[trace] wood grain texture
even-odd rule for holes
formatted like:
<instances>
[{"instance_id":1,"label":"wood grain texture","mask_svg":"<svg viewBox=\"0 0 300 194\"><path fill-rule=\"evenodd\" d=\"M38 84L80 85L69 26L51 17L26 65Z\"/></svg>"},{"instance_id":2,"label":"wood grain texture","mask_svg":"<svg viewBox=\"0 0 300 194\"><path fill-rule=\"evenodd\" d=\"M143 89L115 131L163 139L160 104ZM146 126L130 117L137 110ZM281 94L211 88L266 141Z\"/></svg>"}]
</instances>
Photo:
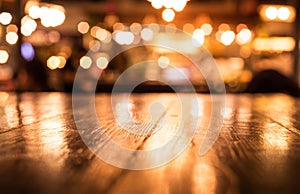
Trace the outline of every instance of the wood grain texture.
<instances>
[{"instance_id":1,"label":"wood grain texture","mask_svg":"<svg viewBox=\"0 0 300 194\"><path fill-rule=\"evenodd\" d=\"M129 170L115 167L103 161L92 152L83 141L76 127L73 116L71 95L62 93L25 93L19 94L1 92L0 100L0 194L24 193L37 194L83 194L87 193L94 194L103 193L110 194L121 193L166 194L231 193L235 194L242 193L299 193L300 161L300 99L280 94L261 95L233 94L226 95L226 107L224 113L224 120L221 133L210 151L206 155L199 157L198 152L210 121L211 97L207 94L198 94L197 99L200 105L199 121L195 135L185 152L167 164L157 168L146 170ZM156 102L163 103L164 109L155 113L155 120L150 124L141 128L133 123L128 124L130 130L143 132L147 135L139 135L123 129L115 119L117 114L122 118L122 112L118 113L112 111L111 96L107 94L97 94L95 99L98 118L89 118L81 121L90 126L98 119L101 123L104 131L112 140L129 149L136 150L145 150L163 145L168 139L174 135L183 118L190 119L182 114L176 94L132 94L130 98L130 113L136 124L151 120L149 109ZM104 142L100 141L98 149L109 154ZM136 156L132 155L123 162L134 161ZM86 107L81 107L82 114L88 114ZM158 158L173 150L164 150Z\"/></svg>"}]
</instances>

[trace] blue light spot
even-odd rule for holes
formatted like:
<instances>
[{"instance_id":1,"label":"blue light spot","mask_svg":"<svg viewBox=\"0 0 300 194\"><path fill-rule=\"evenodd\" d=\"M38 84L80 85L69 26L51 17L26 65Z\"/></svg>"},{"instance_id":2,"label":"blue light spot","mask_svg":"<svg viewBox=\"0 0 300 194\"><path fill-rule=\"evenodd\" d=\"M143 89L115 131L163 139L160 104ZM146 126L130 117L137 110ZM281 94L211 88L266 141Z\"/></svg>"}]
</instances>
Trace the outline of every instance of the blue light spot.
<instances>
[{"instance_id":1,"label":"blue light spot","mask_svg":"<svg viewBox=\"0 0 300 194\"><path fill-rule=\"evenodd\" d=\"M35 53L33 46L29 43L23 43L21 46L21 54L23 58L27 61L32 61L34 59Z\"/></svg>"}]
</instances>

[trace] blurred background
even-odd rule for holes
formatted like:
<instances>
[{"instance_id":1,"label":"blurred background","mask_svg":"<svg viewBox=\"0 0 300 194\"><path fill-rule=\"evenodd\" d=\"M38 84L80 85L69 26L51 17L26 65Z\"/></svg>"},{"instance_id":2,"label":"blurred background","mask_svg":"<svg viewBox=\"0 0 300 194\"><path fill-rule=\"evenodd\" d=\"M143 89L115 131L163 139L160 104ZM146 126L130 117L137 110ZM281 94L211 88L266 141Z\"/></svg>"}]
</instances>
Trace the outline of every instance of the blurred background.
<instances>
[{"instance_id":1,"label":"blurred background","mask_svg":"<svg viewBox=\"0 0 300 194\"><path fill-rule=\"evenodd\" d=\"M227 88L228 92L243 92L255 74L266 69L274 69L299 84L299 9L296 0L271 1L247 0L62 0L58 1L50 0L0 0L0 90L7 91L72 91L72 85L77 68L81 68L91 71L103 71L99 80L103 86L98 91L110 91L118 76L127 68L142 61L151 60L157 60L158 66L146 66L140 72L147 75L152 82L144 85L145 90L164 90L163 83L153 82L161 76L175 84L180 85L181 80L165 67L169 65L177 67L189 78L199 92L206 92L205 80L201 74L187 58L174 51L150 47L135 47L112 58L116 49L134 45L149 41L157 42L162 41L169 41L175 48L180 47L191 40L185 39L180 30L191 35L194 44L186 48L186 52L196 54L203 45L211 53L217 64ZM94 52L94 55L85 55L89 50ZM133 80L141 74L137 73L132 76Z\"/></svg>"}]
</instances>

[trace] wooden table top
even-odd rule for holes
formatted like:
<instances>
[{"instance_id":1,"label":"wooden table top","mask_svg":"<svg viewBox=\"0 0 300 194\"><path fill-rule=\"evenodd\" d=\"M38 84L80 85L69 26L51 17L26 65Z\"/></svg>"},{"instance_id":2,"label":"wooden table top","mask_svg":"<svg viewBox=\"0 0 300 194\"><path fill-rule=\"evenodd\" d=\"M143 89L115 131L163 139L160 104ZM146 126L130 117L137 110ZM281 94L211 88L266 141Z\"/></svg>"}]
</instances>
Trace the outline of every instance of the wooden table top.
<instances>
[{"instance_id":1,"label":"wooden table top","mask_svg":"<svg viewBox=\"0 0 300 194\"><path fill-rule=\"evenodd\" d=\"M224 113L224 119L221 131L217 140L205 155L199 156L199 148L204 139L208 125L211 120L211 96L207 94L197 94L197 100L200 105L199 114L200 121L197 125L195 133L186 150L175 159L157 168L141 170L124 169L105 162L91 151L83 141L75 125L72 109L72 94L58 93L24 93L20 94L0 92L0 190L1 194L29 193L34 194L94 194L98 193L109 194L118 193L127 194L153 194L244 193L300 193L300 120L300 100L283 94L258 95L236 94L226 94L226 106ZM145 135L133 134L126 130L121 129L115 118L117 113L112 112L111 98L110 94L97 94L95 99L97 112L104 131L118 144L132 150L146 150L152 146L162 146L178 127L179 123L182 119L176 94L167 93L149 94L132 94L130 98L130 114L138 123L149 119L149 105L159 101L165 106L165 111L158 113L165 121L158 132ZM100 152L108 155L114 151L105 149L105 143L101 142ZM156 156L159 160L168 150L164 150ZM85 125L93 127L92 121L87 120ZM154 123L150 130L154 130L160 126ZM84 111L86 107L81 107L82 114L88 113ZM135 160L135 154L127 160ZM156 158L148 161L150 165Z\"/></svg>"}]
</instances>

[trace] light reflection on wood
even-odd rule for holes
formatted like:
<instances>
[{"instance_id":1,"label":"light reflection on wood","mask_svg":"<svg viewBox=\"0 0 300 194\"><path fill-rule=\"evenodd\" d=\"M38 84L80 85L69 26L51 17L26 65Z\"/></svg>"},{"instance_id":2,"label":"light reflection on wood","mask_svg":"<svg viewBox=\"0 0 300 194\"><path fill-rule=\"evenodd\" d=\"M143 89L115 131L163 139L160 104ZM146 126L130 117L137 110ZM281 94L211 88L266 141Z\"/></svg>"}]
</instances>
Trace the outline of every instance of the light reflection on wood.
<instances>
[{"instance_id":1,"label":"light reflection on wood","mask_svg":"<svg viewBox=\"0 0 300 194\"><path fill-rule=\"evenodd\" d=\"M111 193L171 193L275 193L279 191L283 193L294 193L298 191L298 179L300 175L300 138L298 118L300 114L299 99L280 94L268 95L227 95L226 114L221 134L211 149L205 156L199 157L198 152L211 119L211 99L209 94L197 94L200 110L182 111L186 115L181 115L182 110L175 94L132 94L130 98L130 114L138 123L151 120L148 110L153 102L161 102L165 107L163 127L147 136L142 136L131 133L123 129L116 123L110 102L110 94L96 94L96 110L100 121L104 127L107 134L111 136L113 140L130 149L147 149L161 146L176 134L180 120L198 115L199 121L195 136L183 154L161 167L149 170L134 171L117 168L102 161L98 158L86 147L76 129L72 115L71 98L70 94L52 93L31 93L19 94L9 93L6 103L0 106L1 119L0 128L0 178L1 193ZM151 158L148 162L154 162L166 156L174 151L178 145L174 145L174 149L164 150ZM93 123L96 118L91 118L87 124ZM190 132L183 129L183 136ZM160 110L153 111L162 114ZM81 107L84 114L85 107Z\"/></svg>"}]
</instances>

